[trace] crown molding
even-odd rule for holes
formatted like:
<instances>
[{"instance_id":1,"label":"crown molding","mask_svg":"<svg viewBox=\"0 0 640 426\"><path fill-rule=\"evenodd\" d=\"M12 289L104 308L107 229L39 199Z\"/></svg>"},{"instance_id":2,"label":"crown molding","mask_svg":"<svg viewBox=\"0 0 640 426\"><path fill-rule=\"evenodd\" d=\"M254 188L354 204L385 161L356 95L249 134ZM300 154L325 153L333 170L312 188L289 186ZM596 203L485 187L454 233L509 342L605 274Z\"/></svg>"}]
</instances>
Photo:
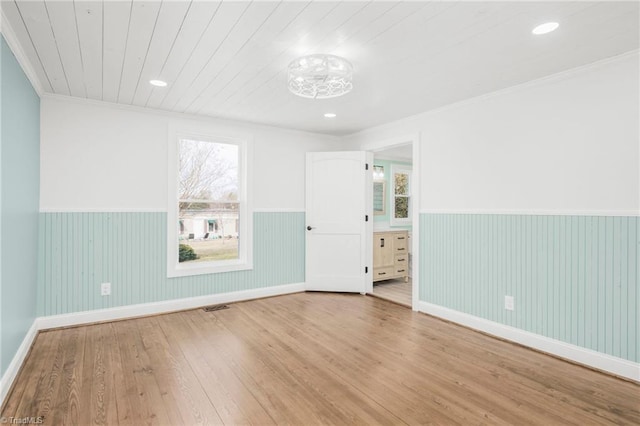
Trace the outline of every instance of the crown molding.
<instances>
[{"instance_id":1,"label":"crown molding","mask_svg":"<svg viewBox=\"0 0 640 426\"><path fill-rule=\"evenodd\" d=\"M41 98L84 105L88 105L105 108L118 109L118 110L157 115L180 120L189 120L199 122L206 122L210 124L224 126L233 126L249 130L258 131L262 130L267 131L275 131L298 136L305 135L310 137L321 138L329 142L340 142L342 139L338 136L270 125L253 122L230 119L220 117L186 113L165 110L134 105L117 103L92 99L59 94L48 93L44 93Z\"/></svg>"},{"instance_id":2,"label":"crown molding","mask_svg":"<svg viewBox=\"0 0 640 426\"><path fill-rule=\"evenodd\" d=\"M0 9L0 30L10 49L39 97L41 97L45 92L42 84L38 78L36 73L20 43L19 42L15 32L9 20L6 16L3 10Z\"/></svg>"}]
</instances>

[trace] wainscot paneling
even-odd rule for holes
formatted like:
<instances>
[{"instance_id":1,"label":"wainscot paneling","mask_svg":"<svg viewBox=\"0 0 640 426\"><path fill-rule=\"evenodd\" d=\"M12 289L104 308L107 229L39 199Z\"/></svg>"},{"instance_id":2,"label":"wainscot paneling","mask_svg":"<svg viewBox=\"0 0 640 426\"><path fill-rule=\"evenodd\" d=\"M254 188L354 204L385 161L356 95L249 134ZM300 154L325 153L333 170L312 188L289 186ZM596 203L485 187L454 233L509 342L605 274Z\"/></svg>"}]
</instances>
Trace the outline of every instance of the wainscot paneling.
<instances>
[{"instance_id":1,"label":"wainscot paneling","mask_svg":"<svg viewBox=\"0 0 640 426\"><path fill-rule=\"evenodd\" d=\"M174 278L167 278L166 257L167 213L155 212L99 213L40 213L38 295L38 315L45 316L190 297L254 289L279 285L304 282L304 212L285 212L254 213L253 270ZM100 296L100 285L104 282L111 282L112 295Z\"/></svg>"},{"instance_id":2,"label":"wainscot paneling","mask_svg":"<svg viewBox=\"0 0 640 426\"><path fill-rule=\"evenodd\" d=\"M640 361L638 334L639 221L637 217L511 215L470 214L420 214L420 300L635 362ZM505 294L515 298L515 309L511 311L505 309Z\"/></svg>"}]
</instances>

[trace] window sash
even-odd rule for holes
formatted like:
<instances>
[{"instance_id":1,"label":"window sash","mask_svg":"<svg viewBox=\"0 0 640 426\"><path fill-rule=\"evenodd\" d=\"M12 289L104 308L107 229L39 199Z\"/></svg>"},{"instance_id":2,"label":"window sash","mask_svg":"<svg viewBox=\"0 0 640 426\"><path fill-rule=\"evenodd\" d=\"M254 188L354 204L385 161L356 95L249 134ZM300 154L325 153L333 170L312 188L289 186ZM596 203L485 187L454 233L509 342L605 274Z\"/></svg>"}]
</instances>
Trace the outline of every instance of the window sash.
<instances>
[{"instance_id":1,"label":"window sash","mask_svg":"<svg viewBox=\"0 0 640 426\"><path fill-rule=\"evenodd\" d=\"M412 220L411 192L412 186L412 171L410 167L391 164L391 179L393 187L391 201L390 226L406 225L411 224ZM406 198L408 206L407 217L396 217L396 199L400 198ZM406 194L400 194L396 193L396 175L407 175L407 181Z\"/></svg>"},{"instance_id":2,"label":"window sash","mask_svg":"<svg viewBox=\"0 0 640 426\"><path fill-rule=\"evenodd\" d=\"M176 124L172 123L169 129L169 200L167 220L167 277L175 277L244 270L252 269L253 221L253 216L250 199L248 197L251 178L250 150L252 146L252 139L248 139L213 136L213 132L186 132L178 130ZM178 251L180 230L179 218L179 206L181 202L186 202L227 205L236 205L238 210L229 210L238 212L239 225L238 234L241 240L237 259L199 262L179 262ZM180 143L182 139L225 144L233 144L239 147L238 178L237 199L233 200L179 198L179 163Z\"/></svg>"}]
</instances>

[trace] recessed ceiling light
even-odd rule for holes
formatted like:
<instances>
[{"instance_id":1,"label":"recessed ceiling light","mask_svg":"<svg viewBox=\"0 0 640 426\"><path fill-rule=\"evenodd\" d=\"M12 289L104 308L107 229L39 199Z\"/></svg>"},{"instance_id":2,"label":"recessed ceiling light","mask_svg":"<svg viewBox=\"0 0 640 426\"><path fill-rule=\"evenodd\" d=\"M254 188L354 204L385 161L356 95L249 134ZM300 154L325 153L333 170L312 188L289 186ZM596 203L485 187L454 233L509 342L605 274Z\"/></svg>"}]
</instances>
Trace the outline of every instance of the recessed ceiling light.
<instances>
[{"instance_id":1,"label":"recessed ceiling light","mask_svg":"<svg viewBox=\"0 0 640 426\"><path fill-rule=\"evenodd\" d=\"M532 33L536 35L541 35L549 33L555 30L559 27L559 23L555 22L549 22L536 26L532 31Z\"/></svg>"},{"instance_id":2,"label":"recessed ceiling light","mask_svg":"<svg viewBox=\"0 0 640 426\"><path fill-rule=\"evenodd\" d=\"M336 116L336 114L334 113L326 113L325 112L324 117L329 118L335 118Z\"/></svg>"},{"instance_id":3,"label":"recessed ceiling light","mask_svg":"<svg viewBox=\"0 0 640 426\"><path fill-rule=\"evenodd\" d=\"M167 82L159 80L150 80L149 83L154 86L160 87L164 87L167 86Z\"/></svg>"}]
</instances>

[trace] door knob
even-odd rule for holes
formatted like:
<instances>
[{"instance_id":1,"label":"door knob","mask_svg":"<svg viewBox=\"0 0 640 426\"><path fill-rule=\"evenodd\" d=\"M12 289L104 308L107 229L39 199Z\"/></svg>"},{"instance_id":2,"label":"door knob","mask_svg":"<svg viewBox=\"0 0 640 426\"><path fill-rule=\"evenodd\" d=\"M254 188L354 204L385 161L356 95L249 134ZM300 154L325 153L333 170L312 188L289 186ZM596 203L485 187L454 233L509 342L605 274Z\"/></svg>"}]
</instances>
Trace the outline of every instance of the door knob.
<instances>
[{"instance_id":1,"label":"door knob","mask_svg":"<svg viewBox=\"0 0 640 426\"><path fill-rule=\"evenodd\" d=\"M314 227L308 226L305 228L309 231L311 231L313 228Z\"/></svg>"}]
</instances>

